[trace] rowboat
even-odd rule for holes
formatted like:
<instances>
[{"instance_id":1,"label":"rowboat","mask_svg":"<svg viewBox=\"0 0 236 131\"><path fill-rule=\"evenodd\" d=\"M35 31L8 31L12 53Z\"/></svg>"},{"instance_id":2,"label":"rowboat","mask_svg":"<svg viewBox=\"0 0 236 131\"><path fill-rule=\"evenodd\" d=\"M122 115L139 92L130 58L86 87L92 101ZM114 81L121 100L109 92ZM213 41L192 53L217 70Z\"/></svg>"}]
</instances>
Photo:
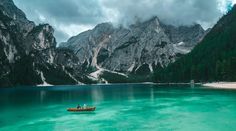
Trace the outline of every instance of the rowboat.
<instances>
[{"instance_id":1,"label":"rowboat","mask_svg":"<svg viewBox=\"0 0 236 131\"><path fill-rule=\"evenodd\" d=\"M84 112L91 111L95 111L96 107L87 107L83 108L84 107L80 108L68 108L67 111L72 112Z\"/></svg>"}]
</instances>

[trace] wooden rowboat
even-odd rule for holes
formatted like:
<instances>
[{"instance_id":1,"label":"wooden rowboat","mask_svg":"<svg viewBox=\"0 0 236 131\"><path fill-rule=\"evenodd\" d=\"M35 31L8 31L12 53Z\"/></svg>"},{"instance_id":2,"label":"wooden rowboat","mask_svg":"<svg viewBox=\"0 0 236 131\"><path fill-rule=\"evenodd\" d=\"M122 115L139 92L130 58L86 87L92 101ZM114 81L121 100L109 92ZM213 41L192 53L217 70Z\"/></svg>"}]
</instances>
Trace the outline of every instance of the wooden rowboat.
<instances>
[{"instance_id":1,"label":"wooden rowboat","mask_svg":"<svg viewBox=\"0 0 236 131\"><path fill-rule=\"evenodd\" d=\"M96 107L88 107L84 108L68 108L67 111L72 112L84 112L91 111L95 111Z\"/></svg>"}]
</instances>

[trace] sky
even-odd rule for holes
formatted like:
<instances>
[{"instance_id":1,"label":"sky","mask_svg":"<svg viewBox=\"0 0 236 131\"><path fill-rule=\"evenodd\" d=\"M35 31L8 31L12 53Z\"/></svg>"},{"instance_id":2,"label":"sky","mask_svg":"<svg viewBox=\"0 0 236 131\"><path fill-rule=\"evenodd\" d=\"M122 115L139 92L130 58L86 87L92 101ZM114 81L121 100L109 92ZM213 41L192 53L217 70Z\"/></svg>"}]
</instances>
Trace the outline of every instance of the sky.
<instances>
[{"instance_id":1,"label":"sky","mask_svg":"<svg viewBox=\"0 0 236 131\"><path fill-rule=\"evenodd\" d=\"M21 9L25 12L28 19L33 21L37 24L44 23L48 23L54 27L55 31L55 36L58 43L66 41L71 37L77 35L82 32L90 29L94 28L97 24L105 22L111 22L115 25L122 25L127 26L133 23L138 19L144 21L149 19L154 16L158 16L160 20L167 24L171 24L176 26L183 25L190 25L196 23L200 24L206 29L212 27L220 18L224 14L228 12L236 2L236 0L14 0L15 4Z\"/></svg>"}]
</instances>

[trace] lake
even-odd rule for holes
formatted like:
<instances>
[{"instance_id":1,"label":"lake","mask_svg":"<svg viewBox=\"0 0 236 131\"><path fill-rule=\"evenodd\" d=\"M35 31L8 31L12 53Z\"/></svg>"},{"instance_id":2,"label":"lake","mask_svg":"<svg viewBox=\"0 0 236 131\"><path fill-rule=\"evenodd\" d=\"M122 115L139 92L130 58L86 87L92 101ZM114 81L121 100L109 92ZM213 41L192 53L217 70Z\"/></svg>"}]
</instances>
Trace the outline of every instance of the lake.
<instances>
[{"instance_id":1,"label":"lake","mask_svg":"<svg viewBox=\"0 0 236 131\"><path fill-rule=\"evenodd\" d=\"M165 130L195 131L204 130L209 131L236 130L236 90L207 89L199 86L192 88L187 85L181 85L161 86L150 84L118 84L116 85L95 85L73 86L38 87L30 87L6 88L0 89L0 131L7 131L20 130L25 131L38 130L36 131L57 130L61 131L68 130L74 131L83 130L150 130L167 131ZM84 104L96 106L97 108L95 112L81 113L72 113L65 111L70 107L76 107L78 104Z\"/></svg>"}]
</instances>

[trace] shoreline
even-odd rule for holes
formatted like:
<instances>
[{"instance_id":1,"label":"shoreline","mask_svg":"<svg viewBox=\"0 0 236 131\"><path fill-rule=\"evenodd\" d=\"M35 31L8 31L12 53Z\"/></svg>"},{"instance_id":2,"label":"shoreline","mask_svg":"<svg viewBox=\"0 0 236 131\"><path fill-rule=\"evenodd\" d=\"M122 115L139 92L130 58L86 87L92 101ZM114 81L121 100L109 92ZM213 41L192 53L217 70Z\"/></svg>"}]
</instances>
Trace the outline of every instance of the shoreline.
<instances>
[{"instance_id":1,"label":"shoreline","mask_svg":"<svg viewBox=\"0 0 236 131\"><path fill-rule=\"evenodd\" d=\"M138 83L109 83L105 84L107 83L90 84L74 85L53 85L46 83L38 85L34 85L34 86L39 87L46 87L63 86L82 86L89 85L93 86L96 85L100 86L115 85L127 85L131 84L133 85L137 84L152 85L161 85L159 86L164 85L198 85L202 86L206 88L223 89L236 89L236 82L220 82L204 83L162 83L146 82L142 82Z\"/></svg>"},{"instance_id":2,"label":"shoreline","mask_svg":"<svg viewBox=\"0 0 236 131\"><path fill-rule=\"evenodd\" d=\"M224 89L236 89L236 82L215 82L213 83L206 83L202 85L206 87L209 88Z\"/></svg>"}]
</instances>

